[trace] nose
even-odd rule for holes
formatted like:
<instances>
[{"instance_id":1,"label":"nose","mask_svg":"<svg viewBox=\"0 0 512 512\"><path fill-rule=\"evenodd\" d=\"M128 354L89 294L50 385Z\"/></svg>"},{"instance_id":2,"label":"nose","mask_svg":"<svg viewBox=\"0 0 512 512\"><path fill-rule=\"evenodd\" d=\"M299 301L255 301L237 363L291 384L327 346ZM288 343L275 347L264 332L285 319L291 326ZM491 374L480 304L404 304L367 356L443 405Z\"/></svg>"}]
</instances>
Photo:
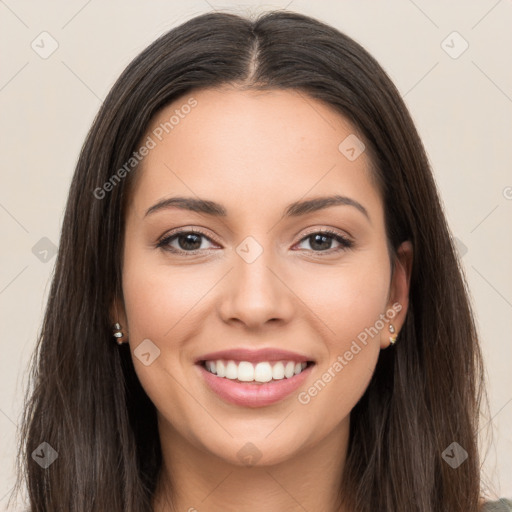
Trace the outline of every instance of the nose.
<instances>
[{"instance_id":1,"label":"nose","mask_svg":"<svg viewBox=\"0 0 512 512\"><path fill-rule=\"evenodd\" d=\"M235 252L233 259L233 268L225 278L221 297L220 312L223 320L228 323L240 323L251 329L257 329L271 323L285 324L292 318L295 307L294 303L297 299L292 290L291 284L282 265L277 264L275 258L271 257L270 249L266 249L253 261L246 259Z\"/></svg>"}]
</instances>

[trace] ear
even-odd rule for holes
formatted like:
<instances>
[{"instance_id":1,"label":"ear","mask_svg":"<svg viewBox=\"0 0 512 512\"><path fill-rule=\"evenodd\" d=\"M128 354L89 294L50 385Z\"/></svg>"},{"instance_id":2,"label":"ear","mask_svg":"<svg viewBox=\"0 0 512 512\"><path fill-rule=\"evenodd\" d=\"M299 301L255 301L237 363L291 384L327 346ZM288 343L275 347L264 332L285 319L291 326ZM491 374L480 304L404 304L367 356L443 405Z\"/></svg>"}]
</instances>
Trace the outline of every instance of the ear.
<instances>
[{"instance_id":1,"label":"ear","mask_svg":"<svg viewBox=\"0 0 512 512\"><path fill-rule=\"evenodd\" d=\"M389 322L381 332L381 348L386 348L390 345L389 336L398 336L404 324L409 302L409 297L410 281L413 259L413 248L410 241L404 241L397 250L390 286L386 315L389 319ZM389 330L389 324L393 325L395 332L393 335Z\"/></svg>"}]
</instances>

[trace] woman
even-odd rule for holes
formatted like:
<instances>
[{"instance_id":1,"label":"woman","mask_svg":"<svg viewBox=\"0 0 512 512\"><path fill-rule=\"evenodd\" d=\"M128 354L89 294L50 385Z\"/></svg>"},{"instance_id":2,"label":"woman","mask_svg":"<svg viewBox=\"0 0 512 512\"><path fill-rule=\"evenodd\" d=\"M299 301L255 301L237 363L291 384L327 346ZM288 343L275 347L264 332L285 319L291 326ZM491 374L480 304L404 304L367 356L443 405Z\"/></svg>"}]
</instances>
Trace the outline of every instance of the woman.
<instances>
[{"instance_id":1,"label":"woman","mask_svg":"<svg viewBox=\"0 0 512 512\"><path fill-rule=\"evenodd\" d=\"M80 155L67 204L55 274L34 365L34 388L26 407L19 473L25 472L32 511L204 511L474 511L481 510L478 446L475 437L483 388L481 353L462 275L422 144L400 95L378 63L355 41L317 20L287 12L273 12L252 21L230 14L203 14L168 32L140 54L116 82L95 120Z\"/></svg>"}]
</instances>

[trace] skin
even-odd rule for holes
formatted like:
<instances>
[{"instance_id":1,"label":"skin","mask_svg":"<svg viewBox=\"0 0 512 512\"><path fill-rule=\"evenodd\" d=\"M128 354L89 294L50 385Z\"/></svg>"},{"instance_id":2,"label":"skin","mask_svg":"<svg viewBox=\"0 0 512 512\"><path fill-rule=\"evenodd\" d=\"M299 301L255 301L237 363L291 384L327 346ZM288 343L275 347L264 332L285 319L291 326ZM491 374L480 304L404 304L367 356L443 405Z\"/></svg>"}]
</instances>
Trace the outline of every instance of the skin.
<instances>
[{"instance_id":1,"label":"skin","mask_svg":"<svg viewBox=\"0 0 512 512\"><path fill-rule=\"evenodd\" d=\"M399 333L407 311L412 250L410 242L401 244L392 272L386 240L382 199L371 176L367 151L351 162L337 149L341 141L357 131L348 121L321 102L293 91L244 91L231 87L194 91L197 106L143 159L127 212L123 267L124 302L116 305L120 321L128 333L135 369L142 385L156 407L164 464L154 504L156 511L241 511L339 511L336 496L347 452L350 412L367 388L381 351L389 346L388 324L378 332L308 404L301 404L296 396L317 381L362 333L398 302L402 308L391 321ZM204 353L236 347L256 348L277 347L306 354L317 362L305 385L282 401L265 407L249 408L226 403L205 385L193 361ZM281 218L290 202L335 194L351 197L366 207L370 220L352 205L338 205L294 218ZM219 218L173 207L145 215L147 209L164 198L180 195L203 198L221 203L229 214ZM175 254L155 245L172 230L193 228L205 232L198 255ZM347 250L332 237L319 250L309 235L330 227L355 243ZM160 349L160 356L146 367L132 352L144 339L149 339ZM235 250L247 236L252 236L264 251L253 263L247 263ZM254 466L246 466L236 453L249 442L255 445L261 457ZM176 100L157 115L146 136L189 98ZM186 239L170 241L171 247L187 251ZM175 509L166 500L172 484Z\"/></svg>"}]
</instances>

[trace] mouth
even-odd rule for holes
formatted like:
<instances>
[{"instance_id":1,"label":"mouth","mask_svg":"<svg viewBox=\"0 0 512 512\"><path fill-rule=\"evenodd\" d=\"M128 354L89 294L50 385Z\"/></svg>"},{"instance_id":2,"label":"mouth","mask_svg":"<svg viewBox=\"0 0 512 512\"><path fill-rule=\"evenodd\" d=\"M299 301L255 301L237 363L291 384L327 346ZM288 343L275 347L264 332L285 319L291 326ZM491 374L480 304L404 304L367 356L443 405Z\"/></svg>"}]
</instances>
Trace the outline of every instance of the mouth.
<instances>
[{"instance_id":1,"label":"mouth","mask_svg":"<svg viewBox=\"0 0 512 512\"><path fill-rule=\"evenodd\" d=\"M316 363L306 356L287 351L268 349L253 351L240 349L213 353L205 355L195 361L195 366L207 387L225 402L245 407L261 407L270 405L285 399L300 387L310 376Z\"/></svg>"}]
</instances>

